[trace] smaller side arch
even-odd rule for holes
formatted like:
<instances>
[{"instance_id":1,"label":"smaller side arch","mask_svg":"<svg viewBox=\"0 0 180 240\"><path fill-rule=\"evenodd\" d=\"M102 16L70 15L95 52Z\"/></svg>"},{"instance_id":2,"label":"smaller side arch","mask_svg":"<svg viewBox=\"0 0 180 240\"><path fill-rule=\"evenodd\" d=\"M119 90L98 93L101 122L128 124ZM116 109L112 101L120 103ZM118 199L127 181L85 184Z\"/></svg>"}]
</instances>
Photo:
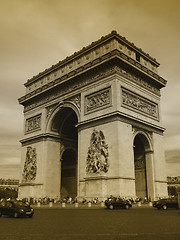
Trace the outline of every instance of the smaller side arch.
<instances>
[{"instance_id":1,"label":"smaller side arch","mask_svg":"<svg viewBox=\"0 0 180 240\"><path fill-rule=\"evenodd\" d=\"M155 191L154 170L154 164L153 147L153 143L152 134L148 132L141 130L136 130L134 131L133 138L134 160L134 164L135 184L135 191L137 196L144 199L146 198L150 199L154 199L155 197Z\"/></svg>"},{"instance_id":2,"label":"smaller side arch","mask_svg":"<svg viewBox=\"0 0 180 240\"><path fill-rule=\"evenodd\" d=\"M140 137L142 140L144 144L145 150L147 152L153 152L153 145L151 133L143 131L144 130L134 130L132 142L134 147L134 142L137 135L140 136Z\"/></svg>"}]
</instances>

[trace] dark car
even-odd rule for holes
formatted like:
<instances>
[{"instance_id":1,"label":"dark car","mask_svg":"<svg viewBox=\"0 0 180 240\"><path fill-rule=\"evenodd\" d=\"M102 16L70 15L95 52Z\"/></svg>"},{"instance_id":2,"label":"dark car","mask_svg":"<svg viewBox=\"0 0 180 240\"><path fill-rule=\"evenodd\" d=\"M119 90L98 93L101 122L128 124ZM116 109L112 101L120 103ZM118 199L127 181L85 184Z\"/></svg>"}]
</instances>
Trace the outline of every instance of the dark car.
<instances>
[{"instance_id":1,"label":"dark car","mask_svg":"<svg viewBox=\"0 0 180 240\"><path fill-rule=\"evenodd\" d=\"M0 216L4 215L8 215L14 217L14 218L21 217L32 217L34 213L34 211L32 207L29 204L22 201L16 200L1 200L0 205Z\"/></svg>"},{"instance_id":2,"label":"dark car","mask_svg":"<svg viewBox=\"0 0 180 240\"><path fill-rule=\"evenodd\" d=\"M105 206L109 209L118 209L116 208L131 209L129 208L133 206L132 205L130 201L128 200L123 199L119 197L118 198L116 197L109 197L105 202Z\"/></svg>"},{"instance_id":3,"label":"dark car","mask_svg":"<svg viewBox=\"0 0 180 240\"><path fill-rule=\"evenodd\" d=\"M178 201L177 197L172 197L174 198L167 198L159 199L158 201L154 201L153 203L153 207L158 208L156 209L161 209L166 210L168 208L178 208Z\"/></svg>"}]
</instances>

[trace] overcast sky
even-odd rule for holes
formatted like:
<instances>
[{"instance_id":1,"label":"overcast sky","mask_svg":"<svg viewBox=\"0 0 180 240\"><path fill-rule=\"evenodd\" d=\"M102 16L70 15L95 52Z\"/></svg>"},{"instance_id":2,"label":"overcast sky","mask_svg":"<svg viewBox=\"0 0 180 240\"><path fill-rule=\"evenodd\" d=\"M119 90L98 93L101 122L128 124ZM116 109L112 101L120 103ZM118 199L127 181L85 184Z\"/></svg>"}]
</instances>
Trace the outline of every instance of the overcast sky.
<instances>
[{"instance_id":1,"label":"overcast sky","mask_svg":"<svg viewBox=\"0 0 180 240\"><path fill-rule=\"evenodd\" d=\"M180 0L174 0L82 0L0 0L0 114L0 178L18 178L19 174L20 154L20 145L19 141L22 137L23 125L23 107L19 105L17 99L25 94L25 89L24 84L28 79L84 47L95 41L114 30L142 49L160 62L159 75L168 80L167 88L162 89L162 95L161 106L163 122L166 131L164 135L164 147L166 152L167 174L174 176L180 175L180 67Z\"/></svg>"}]
</instances>

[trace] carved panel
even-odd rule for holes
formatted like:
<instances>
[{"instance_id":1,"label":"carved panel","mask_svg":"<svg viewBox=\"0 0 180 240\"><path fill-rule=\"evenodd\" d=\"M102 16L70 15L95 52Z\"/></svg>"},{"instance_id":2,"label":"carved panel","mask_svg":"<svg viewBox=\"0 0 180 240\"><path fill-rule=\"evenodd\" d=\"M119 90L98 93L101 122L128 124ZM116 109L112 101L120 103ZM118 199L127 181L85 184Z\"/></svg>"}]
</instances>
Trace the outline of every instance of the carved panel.
<instances>
[{"instance_id":1,"label":"carved panel","mask_svg":"<svg viewBox=\"0 0 180 240\"><path fill-rule=\"evenodd\" d=\"M157 104L143 97L129 91L130 90L124 89L122 87L122 106L126 106L132 110L135 110L140 112L144 114L146 114L154 118L158 119L158 108Z\"/></svg>"},{"instance_id":2,"label":"carved panel","mask_svg":"<svg viewBox=\"0 0 180 240\"><path fill-rule=\"evenodd\" d=\"M110 87L105 89L104 89L98 92L96 92L92 94L85 97L85 105L86 107L85 112L88 113L92 111L97 110L102 108L107 107L111 105L111 89Z\"/></svg>"},{"instance_id":3,"label":"carved panel","mask_svg":"<svg viewBox=\"0 0 180 240\"><path fill-rule=\"evenodd\" d=\"M87 164L86 171L89 173L96 173L107 172L109 167L108 160L109 153L108 152L108 146L105 142L105 137L102 131L98 131L94 129L94 130L91 136L90 142L90 146L88 149Z\"/></svg>"},{"instance_id":4,"label":"carved panel","mask_svg":"<svg viewBox=\"0 0 180 240\"><path fill-rule=\"evenodd\" d=\"M26 120L25 129L25 133L29 133L33 131L36 131L41 129L41 114L37 115Z\"/></svg>"},{"instance_id":5,"label":"carved panel","mask_svg":"<svg viewBox=\"0 0 180 240\"><path fill-rule=\"evenodd\" d=\"M58 99L68 93L81 88L88 85L88 84L99 81L100 79L105 78L112 75L113 74L117 73L125 78L130 80L144 88L154 93L159 96L160 95L160 91L154 86L141 78L127 72L117 66L110 66L105 69L101 70L101 68L98 73L94 72L93 74L83 76L83 78L81 77L77 77L76 81L72 81L70 80L67 82L62 84L61 87L56 89L52 92L47 92L43 95L40 97L31 101L32 102L27 104L29 105L25 105L24 112L26 112L32 109L34 109L53 100ZM48 84L52 84L52 86L54 86L52 82ZM24 99L24 97L21 98Z\"/></svg>"},{"instance_id":6,"label":"carved panel","mask_svg":"<svg viewBox=\"0 0 180 240\"><path fill-rule=\"evenodd\" d=\"M23 182L30 182L34 180L35 180L37 171L37 158L36 149L31 147L32 146L28 146L27 148L25 164L24 163L24 168L22 176L23 176Z\"/></svg>"}]
</instances>

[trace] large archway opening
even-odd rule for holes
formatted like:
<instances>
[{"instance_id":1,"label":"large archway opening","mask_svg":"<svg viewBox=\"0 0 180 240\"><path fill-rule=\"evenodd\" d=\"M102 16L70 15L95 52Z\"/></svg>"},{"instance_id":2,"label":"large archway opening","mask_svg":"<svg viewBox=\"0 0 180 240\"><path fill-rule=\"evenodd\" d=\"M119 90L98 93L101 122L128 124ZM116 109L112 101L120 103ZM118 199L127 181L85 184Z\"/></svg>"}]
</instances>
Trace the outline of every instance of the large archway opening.
<instances>
[{"instance_id":1,"label":"large archway opening","mask_svg":"<svg viewBox=\"0 0 180 240\"><path fill-rule=\"evenodd\" d=\"M68 197L75 198L77 195L77 167L78 137L78 133L76 125L77 125L78 121L77 115L76 114L71 108L67 107L62 109L56 114L52 126L52 130L58 132L60 139L60 157L61 165L60 163L61 168L60 175L60 193L61 199L67 198Z\"/></svg>"},{"instance_id":2,"label":"large archway opening","mask_svg":"<svg viewBox=\"0 0 180 240\"><path fill-rule=\"evenodd\" d=\"M148 194L147 179L146 157L145 148L146 150L145 142L147 142L147 140L144 135L140 134L137 134L134 140L134 161L135 179L135 184L136 196L143 199L146 198L148 198Z\"/></svg>"},{"instance_id":3,"label":"large archway opening","mask_svg":"<svg viewBox=\"0 0 180 240\"><path fill-rule=\"evenodd\" d=\"M61 186L60 190L61 194L61 198L70 198L68 197L75 198L77 195L77 157L75 152L71 149L67 149L63 152L61 160Z\"/></svg>"}]
</instances>

